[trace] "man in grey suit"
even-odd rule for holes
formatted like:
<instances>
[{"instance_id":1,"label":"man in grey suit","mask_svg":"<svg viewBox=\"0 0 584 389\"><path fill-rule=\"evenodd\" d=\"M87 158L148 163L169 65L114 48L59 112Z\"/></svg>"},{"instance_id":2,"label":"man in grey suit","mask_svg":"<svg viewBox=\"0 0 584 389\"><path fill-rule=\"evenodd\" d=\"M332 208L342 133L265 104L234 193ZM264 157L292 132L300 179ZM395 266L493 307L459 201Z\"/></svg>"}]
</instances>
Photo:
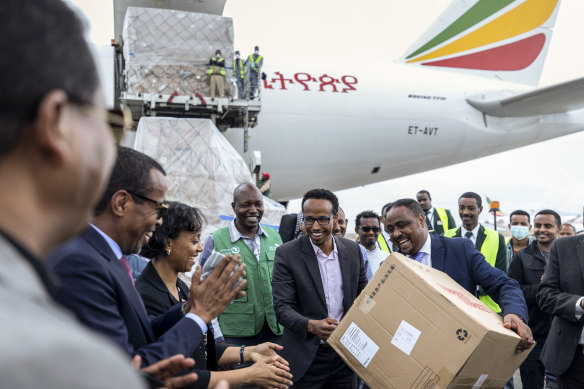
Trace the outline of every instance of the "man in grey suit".
<instances>
[{"instance_id":1,"label":"man in grey suit","mask_svg":"<svg viewBox=\"0 0 584 389\"><path fill-rule=\"evenodd\" d=\"M542 310L549 314L554 315L549 333L541 354L541 359L547 370L558 377L558 388L584 388L584 335L583 331L584 323L584 236L579 235L555 240L551 248L550 257L537 293L537 301Z\"/></svg>"},{"instance_id":2,"label":"man in grey suit","mask_svg":"<svg viewBox=\"0 0 584 389\"><path fill-rule=\"evenodd\" d=\"M278 248L276 252L272 283L275 313L279 322L285 327L282 339L283 350L281 355L289 362L294 383L294 388L320 388L324 387L345 388L356 388L356 376L330 346L325 342L367 283L367 279L362 255L358 244L349 240L333 237L332 232L338 213L338 199L332 192L322 189L314 189L306 193L301 201L306 235L298 239L289 242Z\"/></svg>"},{"instance_id":3,"label":"man in grey suit","mask_svg":"<svg viewBox=\"0 0 584 389\"><path fill-rule=\"evenodd\" d=\"M0 52L9 54L0 63L0 224L0 319L2 329L0 336L0 386L10 388L141 388L144 384L132 367L130 359L105 340L81 326L70 312L56 304L53 298L52 278L45 269L43 261L57 245L72 237L87 223L91 210L104 188L115 157L114 139L106 122L107 112L92 54L84 38L82 24L77 15L61 0L3 0L0 6ZM193 364L187 359L178 357L148 370L163 379L169 362L183 368ZM174 380L171 384L188 382L188 378Z\"/></svg>"}]
</instances>

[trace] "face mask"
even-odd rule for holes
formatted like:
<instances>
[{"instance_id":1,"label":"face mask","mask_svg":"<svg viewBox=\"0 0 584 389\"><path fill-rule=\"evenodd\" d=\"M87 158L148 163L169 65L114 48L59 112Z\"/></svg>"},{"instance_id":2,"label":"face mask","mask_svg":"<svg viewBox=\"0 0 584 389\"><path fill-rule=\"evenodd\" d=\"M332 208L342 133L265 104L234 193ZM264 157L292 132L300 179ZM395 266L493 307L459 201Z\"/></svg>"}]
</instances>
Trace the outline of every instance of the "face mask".
<instances>
[{"instance_id":1,"label":"face mask","mask_svg":"<svg viewBox=\"0 0 584 389\"><path fill-rule=\"evenodd\" d=\"M518 225L516 226L512 226L511 229L512 236L518 240L521 240L527 237L529 232L529 228L524 226L520 226Z\"/></svg>"},{"instance_id":2,"label":"face mask","mask_svg":"<svg viewBox=\"0 0 584 389\"><path fill-rule=\"evenodd\" d=\"M237 53L235 56L236 59L239 59L240 57L239 53L238 55Z\"/></svg>"},{"instance_id":3,"label":"face mask","mask_svg":"<svg viewBox=\"0 0 584 389\"><path fill-rule=\"evenodd\" d=\"M253 54L259 55L259 51L257 50L253 52L255 53Z\"/></svg>"},{"instance_id":4,"label":"face mask","mask_svg":"<svg viewBox=\"0 0 584 389\"><path fill-rule=\"evenodd\" d=\"M217 53L216 56L217 58L221 58L221 54L219 53Z\"/></svg>"}]
</instances>

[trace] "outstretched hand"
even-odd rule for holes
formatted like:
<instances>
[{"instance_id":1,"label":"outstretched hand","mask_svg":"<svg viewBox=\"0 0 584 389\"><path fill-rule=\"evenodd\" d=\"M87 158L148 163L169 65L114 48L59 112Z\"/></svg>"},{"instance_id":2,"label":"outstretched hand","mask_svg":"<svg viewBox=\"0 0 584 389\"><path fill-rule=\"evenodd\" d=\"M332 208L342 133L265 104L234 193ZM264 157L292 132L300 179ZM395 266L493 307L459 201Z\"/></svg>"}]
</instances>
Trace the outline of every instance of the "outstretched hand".
<instances>
[{"instance_id":1,"label":"outstretched hand","mask_svg":"<svg viewBox=\"0 0 584 389\"><path fill-rule=\"evenodd\" d=\"M191 373L176 377L172 377L176 374L186 369L192 368L195 364L195 361L191 358L185 358L182 354L178 354L171 357L167 358L141 369L142 372L151 376L161 381L164 385L159 388L163 388L170 389L179 388L197 381L198 377L196 373ZM135 355L132 361L132 365L137 371L141 365L141 355Z\"/></svg>"}]
</instances>

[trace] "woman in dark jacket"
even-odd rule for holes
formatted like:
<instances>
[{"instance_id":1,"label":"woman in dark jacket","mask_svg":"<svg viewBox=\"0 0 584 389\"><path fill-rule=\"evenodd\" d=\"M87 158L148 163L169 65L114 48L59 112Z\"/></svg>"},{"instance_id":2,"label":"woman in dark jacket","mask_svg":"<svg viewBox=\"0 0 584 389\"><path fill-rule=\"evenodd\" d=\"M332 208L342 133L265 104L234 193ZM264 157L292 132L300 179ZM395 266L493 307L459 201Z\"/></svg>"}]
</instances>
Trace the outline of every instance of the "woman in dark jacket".
<instances>
[{"instance_id":1,"label":"woman in dark jacket","mask_svg":"<svg viewBox=\"0 0 584 389\"><path fill-rule=\"evenodd\" d=\"M167 311L174 305L186 302L189 296L189 287L177 277L180 272L189 272L195 264L196 258L203 249L200 241L204 217L198 209L179 202L168 202L168 208L162 224L158 227L142 250L141 255L151 260L135 283L136 287L142 298L149 315L158 315ZM274 387L284 387L291 384L287 362L275 354L274 350L279 350L283 347L273 343L266 343L255 346L245 346L242 355L240 347L228 347L215 343L210 329L204 339L192 356L195 360L197 372L199 376L196 387L205 388L212 388L222 379L227 380L232 387L245 384ZM214 371L218 365L227 365L239 363L242 358L246 362L255 362L252 366L242 369L218 372Z\"/></svg>"}]
</instances>

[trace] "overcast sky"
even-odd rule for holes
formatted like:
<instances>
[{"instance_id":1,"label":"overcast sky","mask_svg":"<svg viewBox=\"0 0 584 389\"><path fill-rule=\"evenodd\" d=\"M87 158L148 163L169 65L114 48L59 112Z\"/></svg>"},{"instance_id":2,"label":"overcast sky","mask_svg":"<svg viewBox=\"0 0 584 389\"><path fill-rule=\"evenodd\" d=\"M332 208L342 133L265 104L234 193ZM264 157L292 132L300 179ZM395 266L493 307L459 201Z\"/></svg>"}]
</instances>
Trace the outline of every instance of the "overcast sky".
<instances>
[{"instance_id":1,"label":"overcast sky","mask_svg":"<svg viewBox=\"0 0 584 389\"><path fill-rule=\"evenodd\" d=\"M224 14L234 19L236 47L246 54L256 44L260 45L266 61L276 65L313 64L324 65L342 62L347 67L362 62L364 58L375 58L373 67L383 72L383 64L397 59L425 30L449 4L451 0L380 0L361 2L345 0L292 1L276 0L228 0ZM413 197L418 190L423 188L430 191L435 205L450 208L458 218L456 210L458 196L465 191L473 191L500 201L503 212L507 213L519 208L534 212L544 208L552 208L565 215L578 215L582 213L584 180L582 149L584 145L584 132L564 137L452 166L370 185L337 192L342 206L348 215L352 229L354 216L362 210L369 209L379 212L382 204L403 197ZM561 6L540 85L547 85L584 76L584 51L582 47L584 4L583 0L562 0ZM91 26L90 39L97 43L108 43L113 36L112 1L73 0L86 14ZM289 212L296 212L299 208L299 200L290 201ZM483 217L491 220L484 210Z\"/></svg>"}]
</instances>

